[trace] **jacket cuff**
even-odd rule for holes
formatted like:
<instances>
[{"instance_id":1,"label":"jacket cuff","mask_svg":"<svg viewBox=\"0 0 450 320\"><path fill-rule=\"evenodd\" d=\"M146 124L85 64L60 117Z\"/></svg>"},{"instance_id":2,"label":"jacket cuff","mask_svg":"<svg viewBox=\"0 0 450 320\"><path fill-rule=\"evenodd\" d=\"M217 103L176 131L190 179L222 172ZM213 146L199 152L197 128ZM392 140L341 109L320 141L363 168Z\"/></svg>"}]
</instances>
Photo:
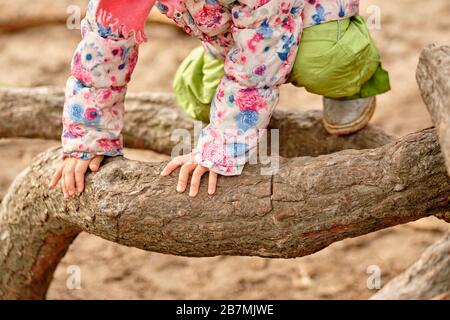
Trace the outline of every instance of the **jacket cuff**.
<instances>
[{"instance_id":1,"label":"jacket cuff","mask_svg":"<svg viewBox=\"0 0 450 320\"><path fill-rule=\"evenodd\" d=\"M228 166L218 163L213 162L213 160L205 158L204 157L202 152L195 149L194 153L195 159L198 164L209 169L211 171L221 175L228 176L233 176L240 175L244 169L245 165L240 165L236 164Z\"/></svg>"},{"instance_id":2,"label":"jacket cuff","mask_svg":"<svg viewBox=\"0 0 450 320\"><path fill-rule=\"evenodd\" d=\"M107 157L123 156L123 152L121 148L116 150L101 152L87 152L79 151L67 152L63 152L62 157L63 160L67 158L75 158L83 160L89 160L94 158L97 156L109 156Z\"/></svg>"},{"instance_id":3,"label":"jacket cuff","mask_svg":"<svg viewBox=\"0 0 450 320\"><path fill-rule=\"evenodd\" d=\"M240 130L234 129L224 129L218 128L210 124L202 130L197 144L197 148L193 151L196 162L201 165L208 168L212 171L226 176L240 175L246 163L254 151L258 141L258 137L257 130L250 130L244 134Z\"/></svg>"}]
</instances>

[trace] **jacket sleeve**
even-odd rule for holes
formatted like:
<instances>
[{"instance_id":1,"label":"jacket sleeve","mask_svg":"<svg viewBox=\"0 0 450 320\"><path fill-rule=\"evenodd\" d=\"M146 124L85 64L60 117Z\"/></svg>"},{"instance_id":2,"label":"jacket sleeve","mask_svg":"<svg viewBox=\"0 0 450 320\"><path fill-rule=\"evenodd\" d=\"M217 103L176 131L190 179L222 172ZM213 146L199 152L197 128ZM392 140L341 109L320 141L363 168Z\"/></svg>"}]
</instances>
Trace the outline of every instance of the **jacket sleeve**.
<instances>
[{"instance_id":1,"label":"jacket sleeve","mask_svg":"<svg viewBox=\"0 0 450 320\"><path fill-rule=\"evenodd\" d=\"M64 157L74 157L84 159L89 159L97 155L116 156L122 154L122 140L121 131L123 126L124 110L124 101L128 83L137 61L138 55L138 46L134 37L124 38L119 32L115 32L97 22L96 11L100 0L90 0L88 7L88 12L82 23L82 40L79 44L73 57L71 67L71 75L67 81L63 117L63 125L62 140Z\"/></svg>"},{"instance_id":2,"label":"jacket sleeve","mask_svg":"<svg viewBox=\"0 0 450 320\"><path fill-rule=\"evenodd\" d=\"M239 175L248 159L255 153L262 130L267 127L273 111L278 101L279 95L278 87L286 81L294 64L302 29L302 12L305 4L300 0L241 0L232 9L233 26L232 31L233 38L235 43L228 51L225 58L225 74L220 83L211 107L210 118L210 124L202 130L194 153L197 162L215 172L224 175Z\"/></svg>"}]
</instances>

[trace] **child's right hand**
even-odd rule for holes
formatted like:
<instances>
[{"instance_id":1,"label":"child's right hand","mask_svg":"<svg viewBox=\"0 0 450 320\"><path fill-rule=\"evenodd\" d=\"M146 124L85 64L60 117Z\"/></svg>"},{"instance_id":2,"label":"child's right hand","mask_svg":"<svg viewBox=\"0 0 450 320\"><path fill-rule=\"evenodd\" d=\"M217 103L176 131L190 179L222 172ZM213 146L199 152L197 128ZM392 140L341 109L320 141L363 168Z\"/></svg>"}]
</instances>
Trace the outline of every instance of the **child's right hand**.
<instances>
[{"instance_id":1,"label":"child's right hand","mask_svg":"<svg viewBox=\"0 0 450 320\"><path fill-rule=\"evenodd\" d=\"M76 194L83 192L84 188L84 180L88 167L92 172L97 172L105 156L97 156L93 158L88 160L83 160L69 157L63 160L63 162L55 173L50 184L50 188L55 188L60 179L62 183L62 190L65 198L68 198Z\"/></svg>"}]
</instances>

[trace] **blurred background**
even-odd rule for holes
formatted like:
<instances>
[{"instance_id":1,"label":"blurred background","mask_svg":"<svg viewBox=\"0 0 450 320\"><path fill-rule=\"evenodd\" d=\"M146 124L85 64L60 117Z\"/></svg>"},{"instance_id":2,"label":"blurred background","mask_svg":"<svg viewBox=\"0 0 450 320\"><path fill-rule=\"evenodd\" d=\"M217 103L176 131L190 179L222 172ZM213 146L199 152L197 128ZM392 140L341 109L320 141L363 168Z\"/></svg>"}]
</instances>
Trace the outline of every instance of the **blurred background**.
<instances>
[{"instance_id":1,"label":"blurred background","mask_svg":"<svg viewBox=\"0 0 450 320\"><path fill-rule=\"evenodd\" d=\"M88 234L82 234L77 238L57 270L48 295L50 299L266 299L366 299L376 292L367 288L367 268L372 265L380 266L382 274L382 284L399 274L418 258L422 251L449 231L448 225L432 217L420 221L337 243L311 256L288 260L239 257L188 258L157 254L120 246ZM384 68L390 72L392 91L380 97L373 123L393 135L401 136L431 126L431 120L421 99L415 80L415 71L421 49L429 43L450 44L450 0L425 1L421 0L362 0L361 14L367 18L373 12L369 6L378 6L381 11L381 29L371 31L380 50ZM69 30L66 26L68 6L79 6L83 16L88 0L18 0L12 1L0 0L0 87L64 86L68 76L71 57L80 38L79 30ZM200 42L187 36L154 11L146 27L149 42L141 46L140 59L128 91L171 91L172 78L180 62ZM59 145L58 141L15 139L0 139L0 200L15 176L39 153L52 146ZM322 99L290 85L284 85L281 90L280 109L297 110L320 108ZM70 290L66 288L67 268L73 264L81 267L81 290ZM147 161L159 161L167 157L153 152L126 149L126 157Z\"/></svg>"}]
</instances>

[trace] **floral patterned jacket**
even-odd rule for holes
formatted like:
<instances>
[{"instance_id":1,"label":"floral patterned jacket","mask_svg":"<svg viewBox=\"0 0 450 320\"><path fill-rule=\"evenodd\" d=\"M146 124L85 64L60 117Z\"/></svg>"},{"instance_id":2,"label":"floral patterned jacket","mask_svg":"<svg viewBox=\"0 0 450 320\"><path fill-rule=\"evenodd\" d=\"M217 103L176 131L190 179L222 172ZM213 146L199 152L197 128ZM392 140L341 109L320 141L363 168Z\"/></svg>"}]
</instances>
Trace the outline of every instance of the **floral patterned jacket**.
<instances>
[{"instance_id":1,"label":"floral patterned jacket","mask_svg":"<svg viewBox=\"0 0 450 320\"><path fill-rule=\"evenodd\" d=\"M203 129L194 152L198 163L222 175L239 175L248 159L256 150L260 134L267 126L279 98L279 86L286 82L294 62L303 28L334 20L344 19L359 14L359 0L162 0L155 3L157 8L171 18L186 32L200 39L211 56L224 58L225 62L225 75L219 86L211 107L210 124ZM65 156L88 159L98 155L116 156L122 154L122 139L121 134L124 116L124 102L127 86L137 62L139 44L146 40L143 31L144 22L155 0L90 0L86 18L82 22L82 39L75 52L71 66L71 75L67 83L63 120L62 144Z\"/></svg>"}]
</instances>

